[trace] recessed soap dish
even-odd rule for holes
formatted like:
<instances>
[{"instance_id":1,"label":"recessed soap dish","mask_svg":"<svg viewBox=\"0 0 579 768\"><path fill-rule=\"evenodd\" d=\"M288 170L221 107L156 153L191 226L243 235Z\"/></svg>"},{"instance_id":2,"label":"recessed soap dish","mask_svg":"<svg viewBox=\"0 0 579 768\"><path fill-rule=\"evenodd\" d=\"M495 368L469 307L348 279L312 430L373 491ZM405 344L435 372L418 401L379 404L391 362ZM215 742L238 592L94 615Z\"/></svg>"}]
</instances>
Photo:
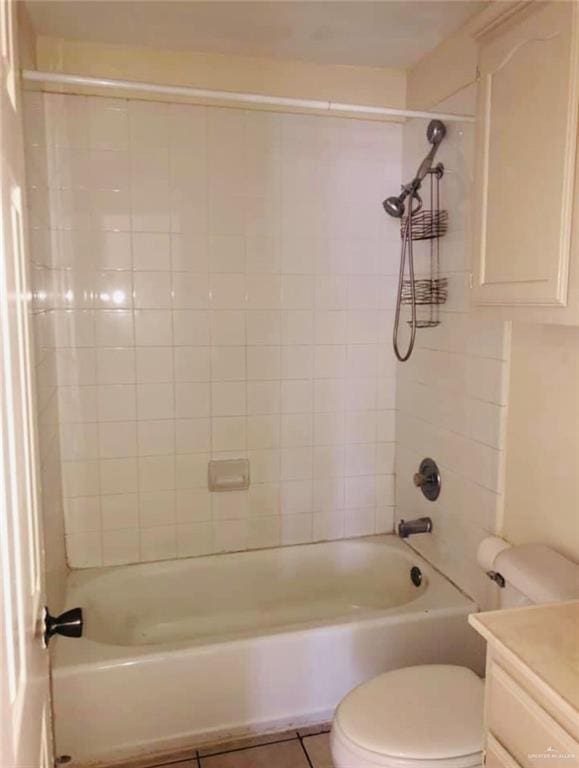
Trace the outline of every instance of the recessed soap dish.
<instances>
[{"instance_id":1,"label":"recessed soap dish","mask_svg":"<svg viewBox=\"0 0 579 768\"><path fill-rule=\"evenodd\" d=\"M250 476L249 463L248 459L230 459L226 460L210 460L208 468L208 485L210 491L215 492L245 490L249 487L250 481Z\"/></svg>"}]
</instances>

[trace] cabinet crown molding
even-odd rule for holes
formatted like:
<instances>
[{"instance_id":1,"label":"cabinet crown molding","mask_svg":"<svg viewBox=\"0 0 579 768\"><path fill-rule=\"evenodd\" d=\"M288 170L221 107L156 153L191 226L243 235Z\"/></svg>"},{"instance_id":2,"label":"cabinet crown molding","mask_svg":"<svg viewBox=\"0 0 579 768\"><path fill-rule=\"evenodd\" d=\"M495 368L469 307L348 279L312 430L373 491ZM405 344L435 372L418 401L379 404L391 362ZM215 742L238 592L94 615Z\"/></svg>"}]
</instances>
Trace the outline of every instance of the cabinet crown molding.
<instances>
[{"instance_id":1,"label":"cabinet crown molding","mask_svg":"<svg viewBox=\"0 0 579 768\"><path fill-rule=\"evenodd\" d=\"M511 2L503 2L500 0L494 0L490 6L481 13L473 20L470 33L473 38L478 41L483 39L497 28L509 20L538 4L539 0L514 0Z\"/></svg>"}]
</instances>

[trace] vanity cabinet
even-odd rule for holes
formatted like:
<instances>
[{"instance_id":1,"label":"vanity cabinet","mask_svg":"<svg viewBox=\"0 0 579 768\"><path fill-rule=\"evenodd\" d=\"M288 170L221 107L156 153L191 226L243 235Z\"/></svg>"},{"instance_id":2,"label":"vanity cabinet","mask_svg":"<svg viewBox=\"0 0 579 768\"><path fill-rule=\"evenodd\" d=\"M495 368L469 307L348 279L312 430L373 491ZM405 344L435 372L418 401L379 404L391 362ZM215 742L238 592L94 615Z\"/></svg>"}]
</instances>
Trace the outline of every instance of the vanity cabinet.
<instances>
[{"instance_id":1,"label":"vanity cabinet","mask_svg":"<svg viewBox=\"0 0 579 768\"><path fill-rule=\"evenodd\" d=\"M474 208L473 301L474 306L496 308L496 315L507 319L579 322L579 300L565 318L573 293L579 293L579 173L576 167L579 93L579 3L554 1L505 4L505 11L485 27L474 32L479 44L479 88L477 114Z\"/></svg>"},{"instance_id":2,"label":"vanity cabinet","mask_svg":"<svg viewBox=\"0 0 579 768\"><path fill-rule=\"evenodd\" d=\"M578 652L579 602L493 612L471 616L470 623L487 639L487 661L485 687L485 768L537 768L548 765L552 768L577 768L579 764L579 670L574 660Z\"/></svg>"},{"instance_id":3,"label":"vanity cabinet","mask_svg":"<svg viewBox=\"0 0 579 768\"><path fill-rule=\"evenodd\" d=\"M579 744L571 734L557 721L560 714L545 702L539 703L542 699L540 691L536 690L530 677L524 674L519 677L505 658L495 648L490 655L486 686L486 721L491 750L499 751L495 744L502 745L505 751L518 765L529 768L537 765L538 755L552 754L553 758L545 757L544 760L554 760L559 754L561 762L571 760L571 755L575 755L575 767L579 762Z\"/></svg>"}]
</instances>

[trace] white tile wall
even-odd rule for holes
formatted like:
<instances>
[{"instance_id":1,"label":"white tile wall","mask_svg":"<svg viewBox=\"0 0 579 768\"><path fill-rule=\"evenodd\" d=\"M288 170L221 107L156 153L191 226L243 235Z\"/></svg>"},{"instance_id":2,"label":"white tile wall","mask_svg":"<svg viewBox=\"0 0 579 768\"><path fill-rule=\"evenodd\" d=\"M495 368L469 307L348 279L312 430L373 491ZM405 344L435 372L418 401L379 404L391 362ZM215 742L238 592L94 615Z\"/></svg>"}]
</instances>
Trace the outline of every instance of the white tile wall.
<instances>
[{"instance_id":1,"label":"white tile wall","mask_svg":"<svg viewBox=\"0 0 579 768\"><path fill-rule=\"evenodd\" d=\"M418 330L416 349L410 360L397 368L396 484L397 519L430 515L434 521L433 534L413 537L410 543L486 608L491 603L494 589L477 564L476 551L481 538L495 532L503 494L504 427L506 417L509 339L506 324L481 318L468 307L469 237L473 150L473 125L447 124L448 133L436 158L445 164L445 174L441 182L442 206L449 210L449 232L441 241L441 274L449 279L449 297L441 312L441 323L437 328ZM413 485L412 478L422 458L428 456L436 460L442 474L442 492L436 503L428 502ZM404 178L411 178L427 146L425 137L426 121L407 122L404 131ZM474 88L469 88L439 106L441 110L468 113L474 109ZM418 270L424 273L428 263L428 246L418 243L416 249Z\"/></svg>"},{"instance_id":2,"label":"white tile wall","mask_svg":"<svg viewBox=\"0 0 579 768\"><path fill-rule=\"evenodd\" d=\"M55 351L68 559L73 568L151 560L391 531L393 522L395 369L389 344L399 243L379 205L385 191L400 188L402 126L356 121L64 95L36 96L33 103L47 108L46 130L32 133L27 150L37 178L43 170L32 162L40 150L48 156L47 171L37 184L48 191L48 203L31 189L32 234L36 249L53 242L50 270L54 288ZM209 458L247 456L251 463L252 485L247 493L208 494L206 477Z\"/></svg>"}]
</instances>

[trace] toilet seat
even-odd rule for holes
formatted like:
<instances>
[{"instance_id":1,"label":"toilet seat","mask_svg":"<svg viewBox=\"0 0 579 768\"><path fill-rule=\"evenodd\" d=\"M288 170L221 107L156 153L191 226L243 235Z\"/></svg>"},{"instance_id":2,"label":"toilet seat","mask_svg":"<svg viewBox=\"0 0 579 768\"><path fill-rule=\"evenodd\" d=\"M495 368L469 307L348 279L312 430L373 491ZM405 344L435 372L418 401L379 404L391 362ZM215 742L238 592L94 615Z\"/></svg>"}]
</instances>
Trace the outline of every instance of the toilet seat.
<instances>
[{"instance_id":1,"label":"toilet seat","mask_svg":"<svg viewBox=\"0 0 579 768\"><path fill-rule=\"evenodd\" d=\"M336 712L332 732L332 751L337 768L474 768L482 765L484 684L480 678L467 668L451 665L424 665L394 670L379 676L363 684L349 693L340 704Z\"/></svg>"},{"instance_id":2,"label":"toilet seat","mask_svg":"<svg viewBox=\"0 0 579 768\"><path fill-rule=\"evenodd\" d=\"M372 752L353 743L342 733L340 727L334 722L330 736L331 742L331 751L335 768L482 768L483 763L482 752L478 752L472 755L456 758L436 760L431 759L425 760L409 760Z\"/></svg>"}]
</instances>

